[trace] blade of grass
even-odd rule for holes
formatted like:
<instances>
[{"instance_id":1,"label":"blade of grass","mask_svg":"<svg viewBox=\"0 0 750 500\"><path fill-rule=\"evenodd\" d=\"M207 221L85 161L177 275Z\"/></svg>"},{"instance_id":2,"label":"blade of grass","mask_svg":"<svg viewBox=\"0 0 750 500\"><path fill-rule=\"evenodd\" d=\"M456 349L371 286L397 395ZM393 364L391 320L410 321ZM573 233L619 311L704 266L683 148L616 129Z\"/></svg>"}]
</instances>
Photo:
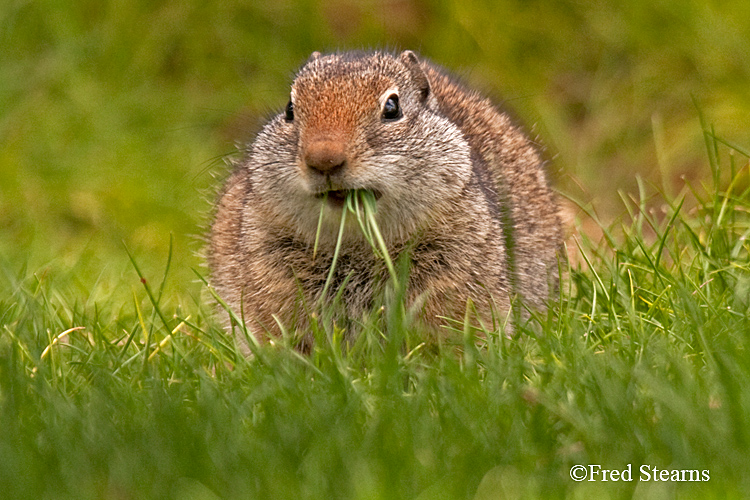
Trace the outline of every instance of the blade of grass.
<instances>
[{"instance_id":1,"label":"blade of grass","mask_svg":"<svg viewBox=\"0 0 750 500\"><path fill-rule=\"evenodd\" d=\"M368 227L372 232L377 243L392 279L395 287L399 289L399 280L392 260L390 257L387 247L380 231L375 217L376 207L376 201L373 193L369 191L362 191L362 198L363 206Z\"/></svg>"},{"instance_id":2,"label":"blade of grass","mask_svg":"<svg viewBox=\"0 0 750 500\"><path fill-rule=\"evenodd\" d=\"M325 207L327 203L328 193L327 191L324 195L320 208L319 216L316 231L313 250L313 261L316 258L318 249L320 236L322 229L322 225Z\"/></svg>"},{"instance_id":3,"label":"blade of grass","mask_svg":"<svg viewBox=\"0 0 750 500\"><path fill-rule=\"evenodd\" d=\"M322 304L325 299L328 290L332 282L333 277L338 259L343 238L344 229L345 227L347 210L342 210L340 225L334 251L334 253L328 274L322 291L319 300L319 305Z\"/></svg>"},{"instance_id":4,"label":"blade of grass","mask_svg":"<svg viewBox=\"0 0 750 500\"><path fill-rule=\"evenodd\" d=\"M193 269L193 272L206 287L209 293L212 297L229 315L233 323L242 330L252 353L258 359L263 360L264 358L261 352L261 346L258 340L253 333L249 332L243 319L237 316L233 309L222 299L213 287L208 282L197 270Z\"/></svg>"}]
</instances>

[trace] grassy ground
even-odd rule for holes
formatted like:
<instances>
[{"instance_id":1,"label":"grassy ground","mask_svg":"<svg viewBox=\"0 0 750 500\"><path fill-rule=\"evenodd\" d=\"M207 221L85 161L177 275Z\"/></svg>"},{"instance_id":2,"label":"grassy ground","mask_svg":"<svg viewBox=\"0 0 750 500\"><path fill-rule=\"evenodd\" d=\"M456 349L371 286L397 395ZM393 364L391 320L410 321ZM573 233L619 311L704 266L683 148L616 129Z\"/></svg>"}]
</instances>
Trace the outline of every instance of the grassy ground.
<instances>
[{"instance_id":1,"label":"grassy ground","mask_svg":"<svg viewBox=\"0 0 750 500\"><path fill-rule=\"evenodd\" d=\"M397 315L373 320L356 345L342 351L339 331L322 324L314 354L307 358L282 345L260 347L252 360L241 357L233 340L212 322L208 302L182 292L181 303L160 303L172 285L148 275L129 303L91 300L49 277L5 274L11 292L0 304L2 331L0 339L0 408L4 431L0 437L0 483L9 498L488 498L742 498L750 485L747 452L750 409L749 304L747 162L728 189L699 195L700 204L691 214L682 210L681 199L668 201L667 217L659 222L633 204L634 223L612 237L613 245L580 244L582 266L566 269L560 296L547 315L533 318L512 341L492 329L479 334L458 326L452 343L434 346ZM606 469L632 469L633 482L573 482L568 475L571 466L597 464ZM708 482L670 482L647 480L642 466L671 471L707 471Z\"/></svg>"},{"instance_id":2,"label":"grassy ground","mask_svg":"<svg viewBox=\"0 0 750 500\"><path fill-rule=\"evenodd\" d=\"M747 130L750 17L744 2L635 2L626 10L613 1L590 8L571 2L418 3L365 4L301 2L267 6L165 2L79 2L72 8L53 2L5 2L0 12L0 362L0 487L7 498L471 498L742 498L749 489L750 331L749 219ZM256 117L285 104L290 72L311 50L389 44L415 48L449 67L463 68L476 86L500 92L550 147L562 189L590 202L608 219L622 210L624 223L603 223L601 242L578 237L574 264L564 265L561 292L546 317L535 317L511 342L492 330L479 339L458 325L452 345L428 345L397 316L374 319L355 348L341 352L338 332L322 325L317 350L305 359L284 346L263 348L247 361L211 318L211 300L192 269L204 274L195 251L209 205L204 196L234 142L251 136ZM600 464L605 470L632 466L633 482L573 482L568 473L575 464ZM709 471L709 482L641 481L640 467ZM615 186L636 194L617 197Z\"/></svg>"}]
</instances>

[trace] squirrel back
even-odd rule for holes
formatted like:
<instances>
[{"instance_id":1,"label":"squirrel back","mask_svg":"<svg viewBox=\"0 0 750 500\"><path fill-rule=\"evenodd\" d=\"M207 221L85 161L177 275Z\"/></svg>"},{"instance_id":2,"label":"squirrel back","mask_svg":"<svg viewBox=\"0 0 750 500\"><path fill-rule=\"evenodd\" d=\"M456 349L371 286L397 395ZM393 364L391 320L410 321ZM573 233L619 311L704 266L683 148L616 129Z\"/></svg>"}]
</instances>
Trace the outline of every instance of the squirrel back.
<instances>
[{"instance_id":1,"label":"squirrel back","mask_svg":"<svg viewBox=\"0 0 750 500\"><path fill-rule=\"evenodd\" d=\"M406 51L397 56L381 52L365 53L313 54L294 79L287 107L264 127L227 182L217 204L207 255L214 287L229 305L244 312L249 327L261 338L277 330L277 322L304 335L311 307L319 300L333 260L344 201L353 190L370 190L377 201L376 221L392 257L408 252L411 259L407 300L421 311L421 319L428 325L440 325L442 317L462 317L469 298L486 317L507 310L514 293L536 308L543 308L551 287L555 287L561 232L554 196L549 188L540 154L532 142L485 98L463 86L439 68ZM375 256L352 217L347 221L333 277L333 294L339 293L350 317L355 319L369 309L388 277L383 261Z\"/></svg>"}]
</instances>

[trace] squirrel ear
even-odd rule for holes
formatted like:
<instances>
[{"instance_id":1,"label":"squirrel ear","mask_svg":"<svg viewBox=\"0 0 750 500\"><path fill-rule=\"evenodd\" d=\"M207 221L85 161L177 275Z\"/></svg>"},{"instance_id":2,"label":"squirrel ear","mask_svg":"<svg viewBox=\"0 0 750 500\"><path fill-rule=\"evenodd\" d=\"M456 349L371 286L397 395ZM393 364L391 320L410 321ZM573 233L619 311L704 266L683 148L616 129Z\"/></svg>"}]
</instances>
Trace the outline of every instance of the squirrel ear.
<instances>
[{"instance_id":1,"label":"squirrel ear","mask_svg":"<svg viewBox=\"0 0 750 500\"><path fill-rule=\"evenodd\" d=\"M428 79L420 64L419 60L415 53L409 50L406 50L401 53L399 57L400 60L409 71L419 91L421 99L424 101L429 95L430 91L430 84Z\"/></svg>"}]
</instances>

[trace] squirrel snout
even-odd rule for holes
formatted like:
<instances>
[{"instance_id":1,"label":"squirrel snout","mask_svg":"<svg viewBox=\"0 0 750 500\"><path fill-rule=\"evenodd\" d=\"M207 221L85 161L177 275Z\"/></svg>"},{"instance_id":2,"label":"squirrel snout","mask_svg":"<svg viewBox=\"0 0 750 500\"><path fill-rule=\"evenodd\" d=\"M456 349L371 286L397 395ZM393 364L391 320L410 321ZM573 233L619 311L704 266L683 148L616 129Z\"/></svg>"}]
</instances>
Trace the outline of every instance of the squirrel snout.
<instances>
[{"instance_id":1,"label":"squirrel snout","mask_svg":"<svg viewBox=\"0 0 750 500\"><path fill-rule=\"evenodd\" d=\"M347 158L343 142L325 138L313 141L306 148L303 155L303 158L308 168L324 175L330 175L343 168L346 164Z\"/></svg>"}]
</instances>

